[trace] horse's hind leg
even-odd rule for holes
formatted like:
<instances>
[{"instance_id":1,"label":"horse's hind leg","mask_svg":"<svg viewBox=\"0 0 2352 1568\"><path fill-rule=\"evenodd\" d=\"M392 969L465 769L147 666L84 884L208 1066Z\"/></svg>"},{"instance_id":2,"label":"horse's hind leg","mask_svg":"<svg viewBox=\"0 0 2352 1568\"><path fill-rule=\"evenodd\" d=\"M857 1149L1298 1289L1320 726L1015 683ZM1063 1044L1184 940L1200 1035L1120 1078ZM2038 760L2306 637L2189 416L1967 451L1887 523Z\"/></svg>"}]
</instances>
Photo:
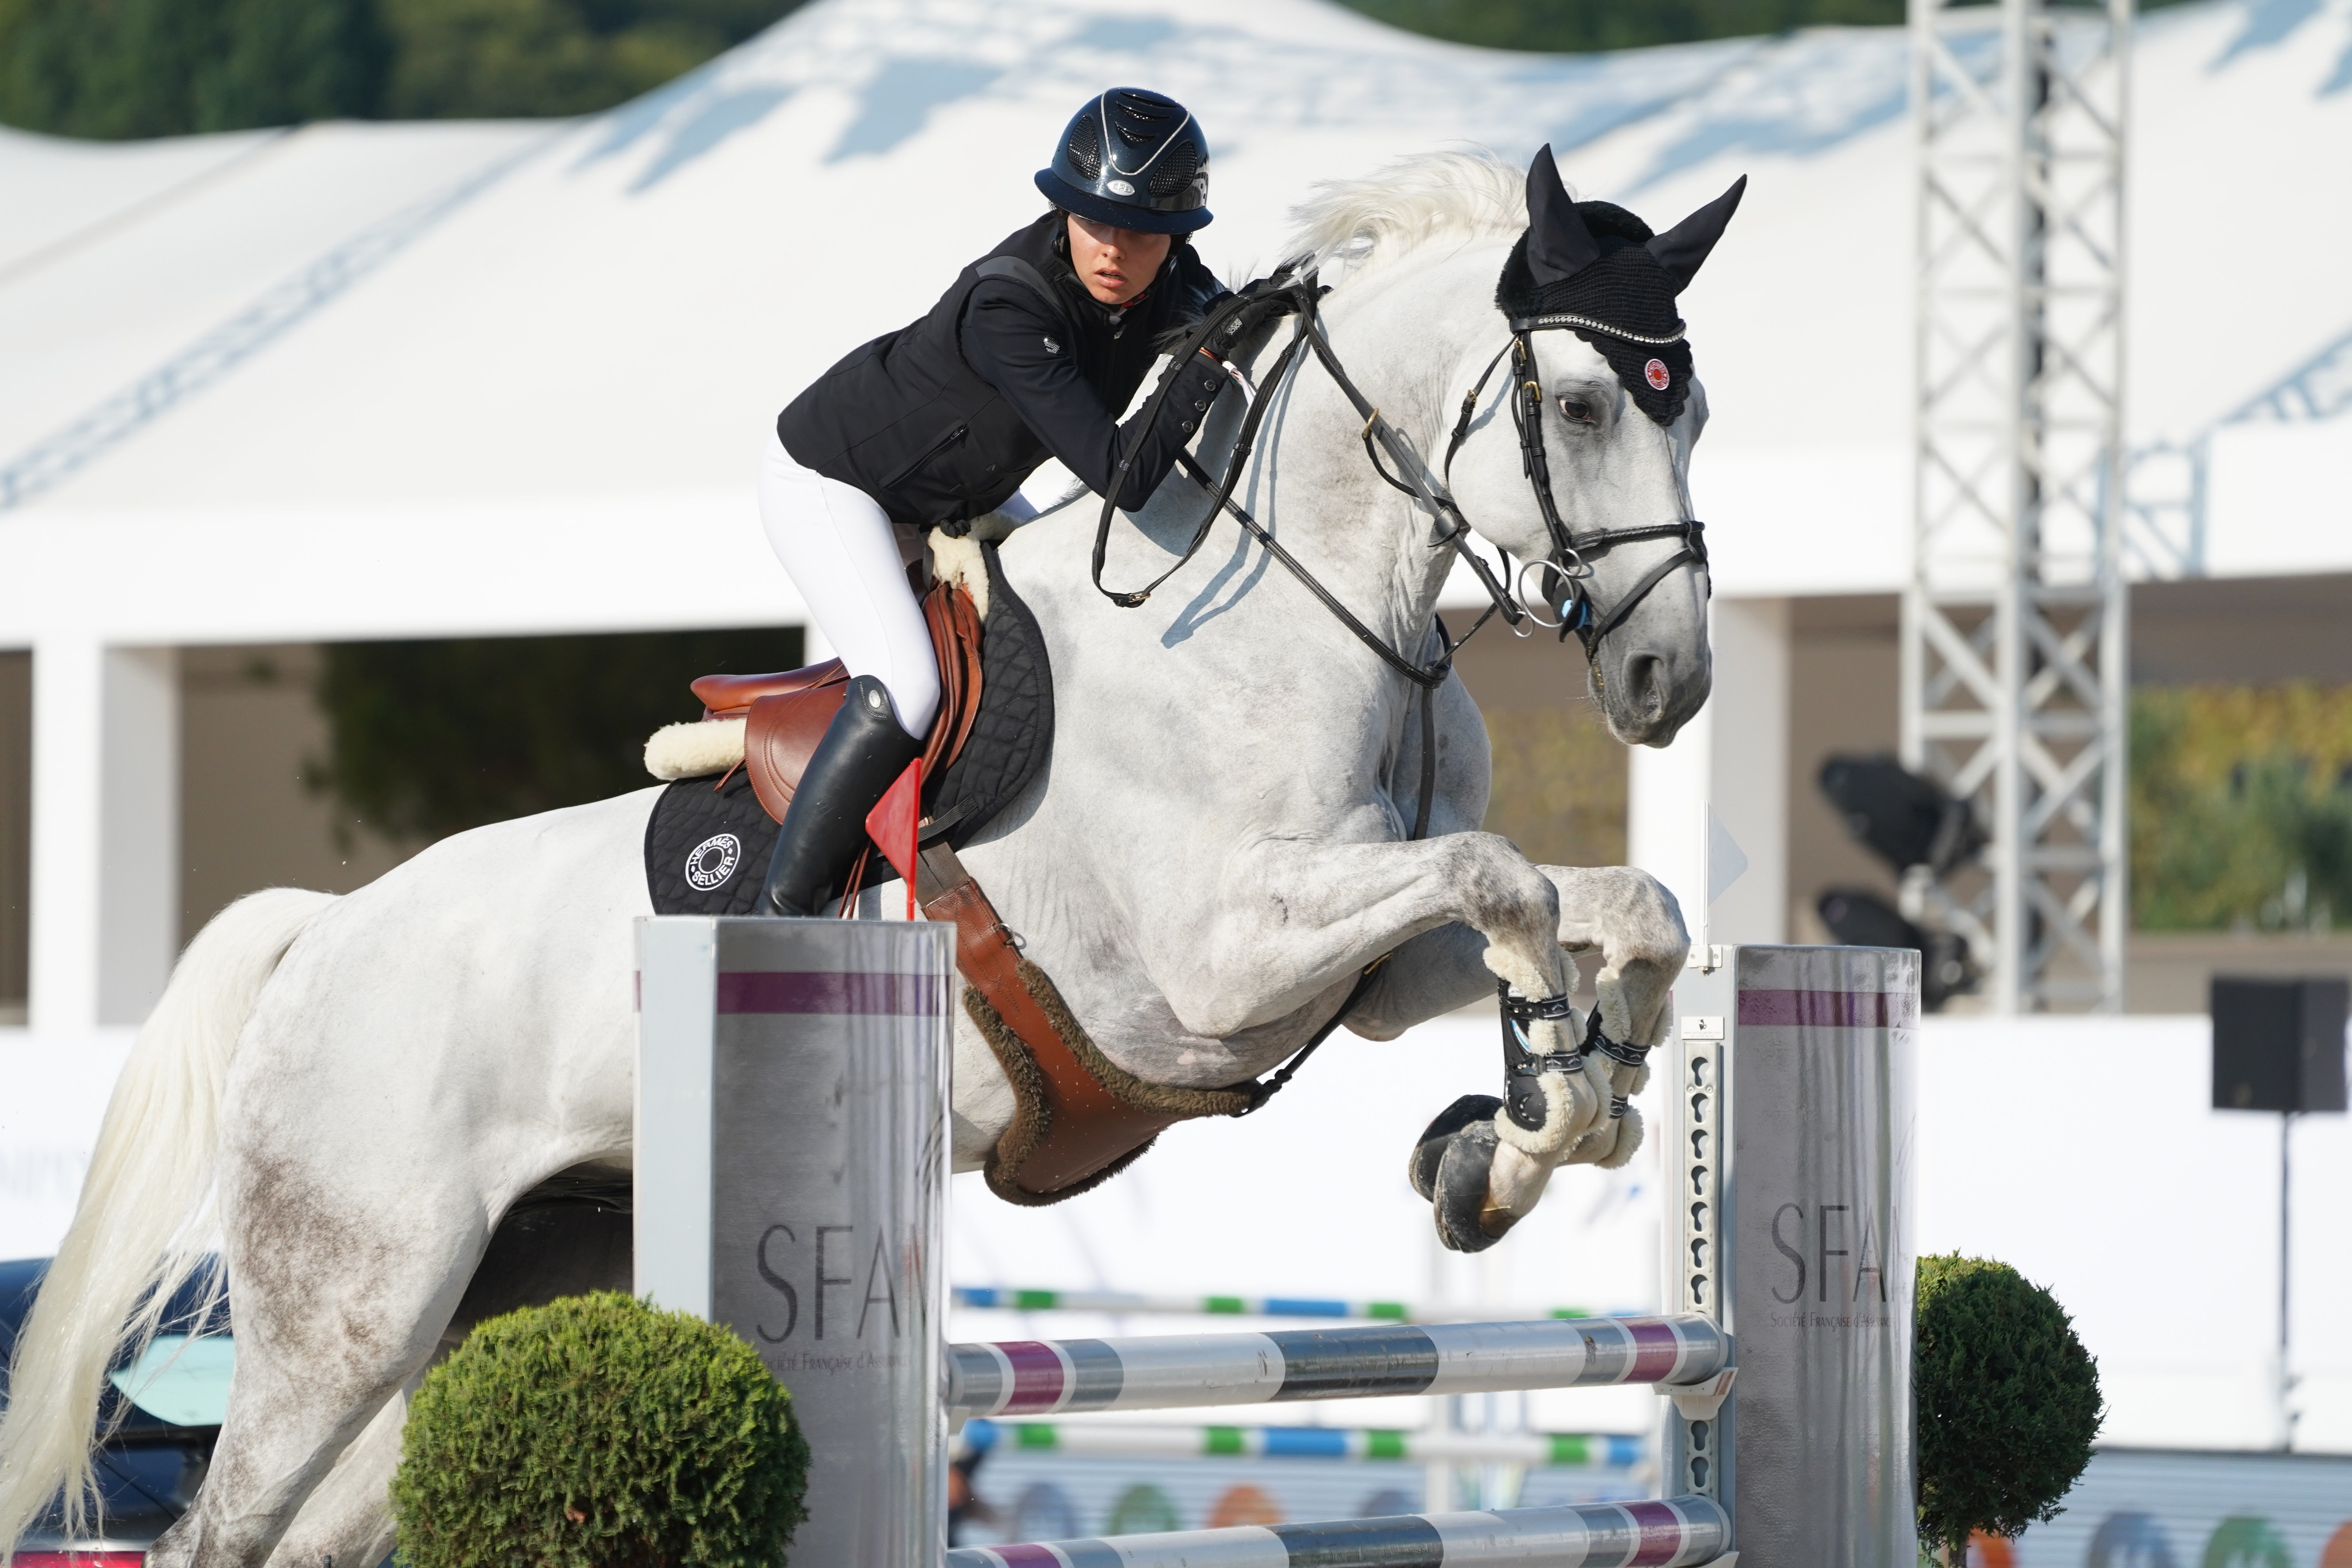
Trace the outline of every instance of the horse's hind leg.
<instances>
[{"instance_id":1,"label":"horse's hind leg","mask_svg":"<svg viewBox=\"0 0 2352 1568\"><path fill-rule=\"evenodd\" d=\"M394 1550L394 1533L388 1490L398 1464L410 1390L404 1389L386 1399L302 1505L268 1561L270 1568L376 1568Z\"/></svg>"},{"instance_id":2,"label":"horse's hind leg","mask_svg":"<svg viewBox=\"0 0 2352 1568\"><path fill-rule=\"evenodd\" d=\"M592 1290L629 1290L632 1274L631 1218L618 1200L627 1188L626 1173L588 1172L561 1175L516 1205L499 1226L435 1352L435 1364L460 1343L477 1323L509 1311ZM422 1373L384 1403L303 1505L268 1561L271 1568L319 1568L322 1563L372 1568L392 1551L394 1534L388 1493L400 1457L403 1421Z\"/></svg>"},{"instance_id":3,"label":"horse's hind leg","mask_svg":"<svg viewBox=\"0 0 2352 1568\"><path fill-rule=\"evenodd\" d=\"M282 1133L268 1140L268 1153L232 1150L223 1170L225 1227L237 1357L226 1418L196 1503L149 1554L154 1568L260 1568L337 1459L431 1358L484 1246L483 1197L430 1175L404 1192L386 1191L383 1171L405 1167L394 1152L362 1140L296 1140Z\"/></svg>"}]
</instances>

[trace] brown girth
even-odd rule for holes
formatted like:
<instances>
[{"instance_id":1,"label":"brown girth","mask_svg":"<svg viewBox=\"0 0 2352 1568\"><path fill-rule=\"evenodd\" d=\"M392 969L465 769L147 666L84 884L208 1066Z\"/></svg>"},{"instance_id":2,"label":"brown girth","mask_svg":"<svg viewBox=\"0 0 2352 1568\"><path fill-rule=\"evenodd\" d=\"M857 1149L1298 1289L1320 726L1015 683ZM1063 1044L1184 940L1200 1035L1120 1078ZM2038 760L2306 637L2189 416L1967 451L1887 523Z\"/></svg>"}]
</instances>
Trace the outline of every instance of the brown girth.
<instances>
[{"instance_id":1,"label":"brown girth","mask_svg":"<svg viewBox=\"0 0 2352 1568\"><path fill-rule=\"evenodd\" d=\"M1104 1057L1069 1011L1049 976L1024 958L984 892L944 841L922 849L916 891L926 915L956 927L958 968L967 983L963 1003L1014 1089L1016 1113L988 1157L984 1178L998 1196L1020 1205L1043 1205L1090 1190L1142 1154L1162 1129L1182 1119L1242 1111L1251 1103L1251 1089L1186 1090L1136 1079ZM755 794L770 816L781 823L803 772L846 692L847 671L836 661L775 676L705 677L693 684L709 718L747 717L745 762ZM981 626L967 592L942 582L926 593L921 603L941 673L942 700L922 758L926 779L956 761L969 738L982 698Z\"/></svg>"},{"instance_id":2,"label":"brown girth","mask_svg":"<svg viewBox=\"0 0 2352 1568\"><path fill-rule=\"evenodd\" d=\"M963 1003L1014 1089L1016 1113L988 1157L984 1174L991 1190L1008 1202L1032 1206L1056 1202L1093 1188L1139 1156L1165 1127L1183 1119L1243 1111L1251 1103L1250 1089L1192 1089L1149 1083L1123 1070L1101 1053L1072 1015L1050 978L1024 956L983 891L944 843L924 848L919 865L918 897L927 916L956 926L958 967L968 983Z\"/></svg>"}]
</instances>

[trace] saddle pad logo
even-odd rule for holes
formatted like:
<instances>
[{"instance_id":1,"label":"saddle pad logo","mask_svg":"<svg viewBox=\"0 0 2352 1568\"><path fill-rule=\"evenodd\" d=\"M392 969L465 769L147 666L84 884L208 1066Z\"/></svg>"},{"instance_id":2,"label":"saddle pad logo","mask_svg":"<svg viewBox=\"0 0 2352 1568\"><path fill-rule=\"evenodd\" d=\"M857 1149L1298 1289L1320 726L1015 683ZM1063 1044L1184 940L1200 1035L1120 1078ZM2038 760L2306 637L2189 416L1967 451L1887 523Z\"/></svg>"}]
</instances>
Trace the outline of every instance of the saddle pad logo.
<instances>
[{"instance_id":1,"label":"saddle pad logo","mask_svg":"<svg viewBox=\"0 0 2352 1568\"><path fill-rule=\"evenodd\" d=\"M741 843L735 834L722 833L706 839L690 852L684 868L684 876L691 886L701 892L714 890L730 880L741 858Z\"/></svg>"},{"instance_id":2,"label":"saddle pad logo","mask_svg":"<svg viewBox=\"0 0 2352 1568\"><path fill-rule=\"evenodd\" d=\"M1659 392L1665 392L1670 385L1671 374L1667 367L1661 359L1652 358L1647 362L1643 371L1644 378L1650 386Z\"/></svg>"}]
</instances>

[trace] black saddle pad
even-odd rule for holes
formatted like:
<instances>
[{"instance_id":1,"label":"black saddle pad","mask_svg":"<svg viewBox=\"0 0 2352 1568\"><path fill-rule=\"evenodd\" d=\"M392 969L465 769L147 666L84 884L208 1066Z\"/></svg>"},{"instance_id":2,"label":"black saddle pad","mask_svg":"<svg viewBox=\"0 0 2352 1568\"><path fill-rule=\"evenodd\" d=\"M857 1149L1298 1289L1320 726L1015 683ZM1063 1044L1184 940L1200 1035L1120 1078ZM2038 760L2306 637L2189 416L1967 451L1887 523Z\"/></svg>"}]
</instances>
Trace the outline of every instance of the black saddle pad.
<instances>
[{"instance_id":1,"label":"black saddle pad","mask_svg":"<svg viewBox=\"0 0 2352 1568\"><path fill-rule=\"evenodd\" d=\"M936 826L926 836L962 848L1034 782L1051 752L1054 727L1051 672L1044 638L1033 615L1008 585L994 545L982 545L991 594L982 647L982 702L961 757L925 788L926 808ZM740 767L722 780L707 776L673 782L660 795L649 818L644 847L649 893L656 914L741 915L752 912L778 830L751 789L748 774ZM878 866L880 880L897 880L885 863Z\"/></svg>"}]
</instances>

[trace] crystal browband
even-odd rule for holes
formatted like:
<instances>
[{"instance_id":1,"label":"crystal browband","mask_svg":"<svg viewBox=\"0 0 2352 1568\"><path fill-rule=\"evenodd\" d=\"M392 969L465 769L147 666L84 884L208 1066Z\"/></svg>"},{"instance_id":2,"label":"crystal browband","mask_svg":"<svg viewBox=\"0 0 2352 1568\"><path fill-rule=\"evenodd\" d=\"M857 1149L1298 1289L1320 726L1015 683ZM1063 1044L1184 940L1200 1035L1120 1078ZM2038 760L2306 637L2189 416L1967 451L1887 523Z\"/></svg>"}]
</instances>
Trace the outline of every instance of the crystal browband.
<instances>
[{"instance_id":1,"label":"crystal browband","mask_svg":"<svg viewBox=\"0 0 2352 1568\"><path fill-rule=\"evenodd\" d=\"M1630 332L1596 319L1571 313L1555 313L1543 315L1513 317L1508 320L1511 330L1516 332L1551 328L1582 328L1644 345L1663 346L1684 341L1686 326L1678 322L1676 331L1669 336L1650 336Z\"/></svg>"}]
</instances>

